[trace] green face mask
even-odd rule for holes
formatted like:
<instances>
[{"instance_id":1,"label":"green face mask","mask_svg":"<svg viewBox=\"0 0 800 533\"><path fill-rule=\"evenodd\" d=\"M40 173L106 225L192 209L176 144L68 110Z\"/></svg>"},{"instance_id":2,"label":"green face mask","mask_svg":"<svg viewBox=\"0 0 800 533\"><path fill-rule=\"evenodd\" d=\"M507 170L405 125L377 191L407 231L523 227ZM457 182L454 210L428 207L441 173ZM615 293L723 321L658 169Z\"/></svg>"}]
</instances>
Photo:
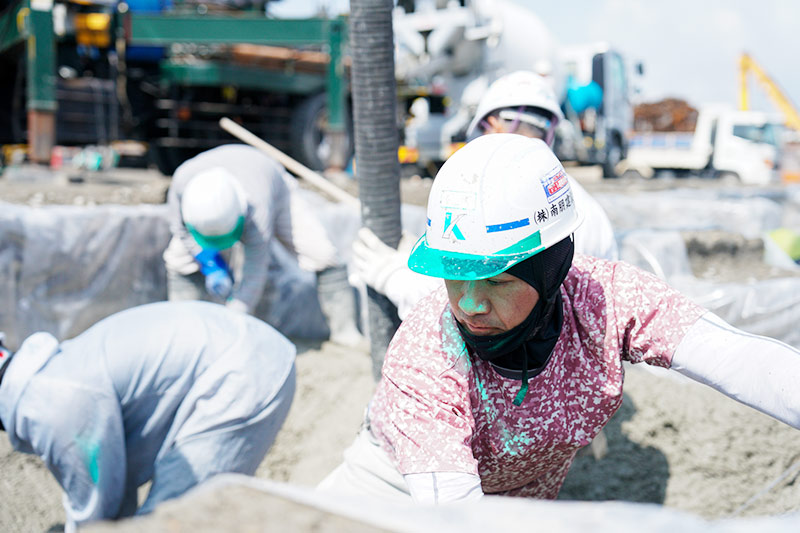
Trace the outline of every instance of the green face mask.
<instances>
[{"instance_id":1,"label":"green face mask","mask_svg":"<svg viewBox=\"0 0 800 533\"><path fill-rule=\"evenodd\" d=\"M234 229L230 232L222 235L214 236L201 235L191 224L185 224L188 230L198 245L205 249L225 250L231 247L240 240L243 232L245 221L245 216L240 216Z\"/></svg>"}]
</instances>

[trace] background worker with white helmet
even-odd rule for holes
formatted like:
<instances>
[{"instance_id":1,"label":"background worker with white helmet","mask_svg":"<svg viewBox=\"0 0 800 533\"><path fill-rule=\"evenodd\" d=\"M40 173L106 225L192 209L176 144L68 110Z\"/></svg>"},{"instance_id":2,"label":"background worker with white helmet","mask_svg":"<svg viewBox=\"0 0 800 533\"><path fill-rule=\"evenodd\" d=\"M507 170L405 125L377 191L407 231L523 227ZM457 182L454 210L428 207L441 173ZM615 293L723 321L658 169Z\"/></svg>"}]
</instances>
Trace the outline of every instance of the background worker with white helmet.
<instances>
[{"instance_id":1,"label":"background worker with white helmet","mask_svg":"<svg viewBox=\"0 0 800 533\"><path fill-rule=\"evenodd\" d=\"M214 475L227 472L254 474L287 417L295 389L295 346L269 325L251 316L209 302L159 302L125 310L100 321L77 337L61 342L45 331L30 335L14 354L0 346L0 420L15 450L40 456L63 489L67 532L86 522L148 513L165 500L175 498ZM137 488L152 480L146 500L138 510Z\"/></svg>"},{"instance_id":2,"label":"background worker with white helmet","mask_svg":"<svg viewBox=\"0 0 800 533\"><path fill-rule=\"evenodd\" d=\"M554 93L547 79L536 73L528 71L516 71L497 79L489 88L479 103L474 117L467 130L467 138L489 133L514 133L543 140L552 148L557 124L564 118ZM353 249L355 274L376 290L384 294L397 306L400 318L404 317L415 303L439 285L437 281L414 274L405 265L409 251L401 245L398 251L384 244L366 228L362 228ZM575 238L576 250L582 253L611 260L618 260L618 249L612 226L604 210L577 181L570 178L573 194L583 206L587 222L576 231Z\"/></svg>"},{"instance_id":3,"label":"background worker with white helmet","mask_svg":"<svg viewBox=\"0 0 800 533\"><path fill-rule=\"evenodd\" d=\"M574 252L572 236L581 222L581 207L561 164L544 142L511 134L494 134L477 138L455 153L440 169L429 195L426 232L411 252L408 265L417 273L444 279L444 286L423 299L402 322L387 351L382 378L369 405L363 430L345 454L345 461L320 484L320 489L434 503L479 498L486 494L555 499L577 451L591 441L616 412L623 401L623 361L672 368L796 428L800 428L800 351L779 342L737 330L650 274L625 263L604 260Z\"/></svg>"},{"instance_id":4,"label":"background worker with white helmet","mask_svg":"<svg viewBox=\"0 0 800 533\"><path fill-rule=\"evenodd\" d=\"M346 279L345 266L339 262L336 249L312 211L292 189L297 184L280 164L258 150L246 145L230 144L208 150L184 162L174 173L167 200L170 211L170 226L173 236L164 254L168 278L168 296L170 300L205 299L223 303L232 309L253 314L267 284L271 240L276 239L297 257L300 268L317 273L317 286L321 308L330 328L332 341L351 346L364 342L357 328L354 294Z\"/></svg>"}]
</instances>

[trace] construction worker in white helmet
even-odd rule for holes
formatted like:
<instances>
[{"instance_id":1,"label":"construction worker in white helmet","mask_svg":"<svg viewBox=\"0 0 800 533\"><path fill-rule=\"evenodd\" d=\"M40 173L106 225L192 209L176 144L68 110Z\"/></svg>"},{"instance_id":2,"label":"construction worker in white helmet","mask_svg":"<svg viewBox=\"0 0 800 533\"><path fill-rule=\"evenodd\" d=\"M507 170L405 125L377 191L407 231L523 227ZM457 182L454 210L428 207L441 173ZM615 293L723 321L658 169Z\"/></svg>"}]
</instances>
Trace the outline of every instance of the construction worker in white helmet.
<instances>
[{"instance_id":1,"label":"construction worker in white helmet","mask_svg":"<svg viewBox=\"0 0 800 533\"><path fill-rule=\"evenodd\" d=\"M532 138L543 139L551 148L555 139L555 130L563 115L551 86L545 78L536 73L528 71L516 71L500 78L493 82L479 103L474 117L467 130L468 138L487 133L516 133ZM416 275L408 269L405 263L408 255L407 239L401 242L401 246L396 250L386 245L367 228L362 228L353 246L354 258L354 275L379 292L386 295L396 306L401 320L416 302L441 284L434 279ZM583 207L588 222L576 231L575 242L576 250L582 253L611 260L618 260L618 249L612 226L604 210L577 181L570 178L574 194Z\"/></svg>"},{"instance_id":2,"label":"construction worker in white helmet","mask_svg":"<svg viewBox=\"0 0 800 533\"><path fill-rule=\"evenodd\" d=\"M125 310L107 317L73 339L60 342L48 332L36 332L25 339L15 353L0 345L0 422L15 451L39 455L63 489L67 533L87 523L149 513L163 501L177 497L216 474L233 472L253 475L266 454L288 414L295 390L295 346L277 331L257 318L206 302L158 302ZM152 480L145 501L139 506L138 488Z\"/></svg>"},{"instance_id":3,"label":"construction worker in white helmet","mask_svg":"<svg viewBox=\"0 0 800 533\"><path fill-rule=\"evenodd\" d=\"M184 162L174 173L167 197L172 238L163 255L167 269L168 300L207 300L223 303L231 309L253 314L267 284L271 240L276 239L297 257L300 268L316 273L320 306L330 329L330 341L347 346L360 346L365 342L356 325L356 309L353 290L347 281L345 266L339 261L337 251L322 225L302 199L292 189L298 185L278 162L254 148L246 145L230 144L208 150Z\"/></svg>"},{"instance_id":4,"label":"construction worker in white helmet","mask_svg":"<svg viewBox=\"0 0 800 533\"><path fill-rule=\"evenodd\" d=\"M426 232L414 246L407 264L417 273L445 280L443 286L422 300L402 322L387 350L382 377L370 402L362 430L340 464L318 487L341 494L366 494L431 504L476 499L486 494L555 499L577 451L588 444L623 404L623 362L669 367L800 430L800 351L775 340L742 332L674 290L656 276L625 263L596 258L575 252L573 236L583 220L582 207L560 162L543 141L512 134L490 134L475 139L455 153L439 170L428 199Z\"/></svg>"}]
</instances>

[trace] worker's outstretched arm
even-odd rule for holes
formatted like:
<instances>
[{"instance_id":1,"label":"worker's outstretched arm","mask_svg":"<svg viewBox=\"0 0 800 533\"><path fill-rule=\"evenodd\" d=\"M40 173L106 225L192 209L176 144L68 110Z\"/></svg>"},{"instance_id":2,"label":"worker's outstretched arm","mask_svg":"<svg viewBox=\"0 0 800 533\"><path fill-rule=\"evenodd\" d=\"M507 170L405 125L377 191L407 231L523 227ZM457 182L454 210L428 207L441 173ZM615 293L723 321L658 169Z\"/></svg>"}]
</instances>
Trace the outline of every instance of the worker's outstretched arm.
<instances>
[{"instance_id":1,"label":"worker's outstretched arm","mask_svg":"<svg viewBox=\"0 0 800 533\"><path fill-rule=\"evenodd\" d=\"M735 399L794 427L800 430L800 389L797 385L800 380L800 351L779 341L766 337L750 334L733 327L717 316L710 312L703 315L687 332L674 354L670 367L695 380L708 385Z\"/></svg>"},{"instance_id":2,"label":"worker's outstretched arm","mask_svg":"<svg viewBox=\"0 0 800 533\"><path fill-rule=\"evenodd\" d=\"M241 278L234 287L228 302L227 306L238 311L252 313L255 309L267 284L268 268L270 261L268 238L251 232L242 240L244 247L244 255Z\"/></svg>"}]
</instances>

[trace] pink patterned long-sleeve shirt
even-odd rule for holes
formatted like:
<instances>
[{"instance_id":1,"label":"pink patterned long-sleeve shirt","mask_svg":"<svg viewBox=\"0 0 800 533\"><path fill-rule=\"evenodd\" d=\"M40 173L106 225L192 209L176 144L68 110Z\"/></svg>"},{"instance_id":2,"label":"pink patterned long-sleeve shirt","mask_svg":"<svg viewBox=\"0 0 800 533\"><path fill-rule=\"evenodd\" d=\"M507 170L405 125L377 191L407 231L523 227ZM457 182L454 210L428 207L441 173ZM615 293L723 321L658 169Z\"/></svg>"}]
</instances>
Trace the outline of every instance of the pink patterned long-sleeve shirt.
<instances>
[{"instance_id":1,"label":"pink patterned long-sleeve shirt","mask_svg":"<svg viewBox=\"0 0 800 533\"><path fill-rule=\"evenodd\" d=\"M500 376L488 363L469 353L458 331L444 289L437 290L419 304L401 326L387 350L381 383L370 405L369 417L372 430L402 475L426 472L455 472L479 475L484 493L555 499L578 449L588 444L610 419L622 403L623 361L642 362L669 368L673 353L689 327L706 311L657 278L625 263L607 261L577 254L562 288L564 325L550 362L540 374L529 379L529 391L520 407L512 404L522 382Z\"/></svg>"}]
</instances>

